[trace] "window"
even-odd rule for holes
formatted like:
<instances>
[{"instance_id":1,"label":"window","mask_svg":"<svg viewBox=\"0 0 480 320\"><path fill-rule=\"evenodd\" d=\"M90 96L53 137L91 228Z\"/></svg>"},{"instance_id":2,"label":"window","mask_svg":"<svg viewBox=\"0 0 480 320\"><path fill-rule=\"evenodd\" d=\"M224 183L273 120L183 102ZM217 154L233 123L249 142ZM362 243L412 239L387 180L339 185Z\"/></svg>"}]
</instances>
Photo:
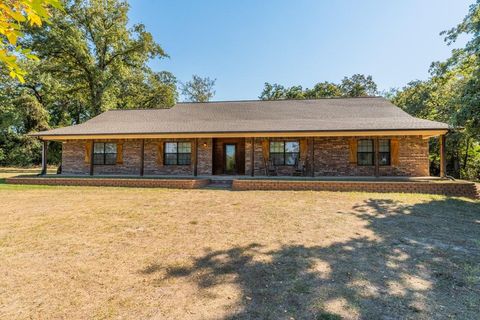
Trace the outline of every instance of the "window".
<instances>
[{"instance_id":1,"label":"window","mask_svg":"<svg viewBox=\"0 0 480 320\"><path fill-rule=\"evenodd\" d=\"M357 151L357 161L358 165L369 166L374 165L374 147L373 140L369 139L361 139L363 140L358 140Z\"/></svg>"},{"instance_id":2,"label":"window","mask_svg":"<svg viewBox=\"0 0 480 320\"><path fill-rule=\"evenodd\" d=\"M378 162L379 160L379 165L383 166L387 166L390 165L391 154L390 153L390 140L386 139L380 139L379 142L379 157Z\"/></svg>"},{"instance_id":3,"label":"window","mask_svg":"<svg viewBox=\"0 0 480 320\"><path fill-rule=\"evenodd\" d=\"M191 142L165 142L165 150L164 165L191 165Z\"/></svg>"},{"instance_id":4,"label":"window","mask_svg":"<svg viewBox=\"0 0 480 320\"><path fill-rule=\"evenodd\" d=\"M117 147L116 143L96 143L98 142L94 143L94 156L93 163L96 165L114 165L116 164L117 154Z\"/></svg>"},{"instance_id":5,"label":"window","mask_svg":"<svg viewBox=\"0 0 480 320\"><path fill-rule=\"evenodd\" d=\"M291 166L295 165L299 157L299 141L271 141L270 144L270 159L274 165L287 165Z\"/></svg>"}]
</instances>

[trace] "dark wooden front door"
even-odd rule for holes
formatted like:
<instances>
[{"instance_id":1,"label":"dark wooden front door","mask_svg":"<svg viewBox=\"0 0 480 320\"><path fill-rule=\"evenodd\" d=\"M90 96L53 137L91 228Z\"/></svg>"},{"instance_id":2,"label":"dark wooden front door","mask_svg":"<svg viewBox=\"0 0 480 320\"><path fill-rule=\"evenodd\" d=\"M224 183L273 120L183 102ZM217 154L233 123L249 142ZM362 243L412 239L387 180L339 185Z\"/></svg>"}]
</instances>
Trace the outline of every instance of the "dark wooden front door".
<instances>
[{"instance_id":1,"label":"dark wooden front door","mask_svg":"<svg viewBox=\"0 0 480 320\"><path fill-rule=\"evenodd\" d=\"M245 175L245 138L215 138L213 141L213 166L212 171L214 175L222 175L226 174Z\"/></svg>"},{"instance_id":2,"label":"dark wooden front door","mask_svg":"<svg viewBox=\"0 0 480 320\"><path fill-rule=\"evenodd\" d=\"M227 174L235 174L237 173L236 166L236 144L225 144L224 147L224 173Z\"/></svg>"}]
</instances>

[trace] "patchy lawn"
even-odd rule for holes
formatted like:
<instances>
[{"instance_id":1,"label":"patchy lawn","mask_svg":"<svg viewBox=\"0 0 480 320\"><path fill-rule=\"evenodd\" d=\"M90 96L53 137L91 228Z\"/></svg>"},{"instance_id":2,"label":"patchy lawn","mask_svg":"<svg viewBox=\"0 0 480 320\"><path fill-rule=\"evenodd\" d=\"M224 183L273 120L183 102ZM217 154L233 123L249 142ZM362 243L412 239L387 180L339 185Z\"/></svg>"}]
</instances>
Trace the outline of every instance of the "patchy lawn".
<instances>
[{"instance_id":1,"label":"patchy lawn","mask_svg":"<svg viewBox=\"0 0 480 320\"><path fill-rule=\"evenodd\" d=\"M163 319L332 319L477 318L480 306L480 201L424 195L312 192L237 192L218 190L177 190L118 188L13 186L2 184L0 188L0 319L53 318L80 319L90 318Z\"/></svg>"}]
</instances>

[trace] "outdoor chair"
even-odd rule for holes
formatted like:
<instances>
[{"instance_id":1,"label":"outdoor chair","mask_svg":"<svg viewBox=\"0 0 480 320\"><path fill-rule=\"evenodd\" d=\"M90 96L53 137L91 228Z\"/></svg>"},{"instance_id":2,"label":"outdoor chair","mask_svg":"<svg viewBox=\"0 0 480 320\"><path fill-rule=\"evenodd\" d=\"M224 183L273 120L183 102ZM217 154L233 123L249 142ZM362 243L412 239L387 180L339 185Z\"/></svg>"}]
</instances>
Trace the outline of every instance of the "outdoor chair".
<instances>
[{"instance_id":1,"label":"outdoor chair","mask_svg":"<svg viewBox=\"0 0 480 320\"><path fill-rule=\"evenodd\" d=\"M268 160L266 165L267 169L267 176L277 176L277 169L272 160Z\"/></svg>"},{"instance_id":2,"label":"outdoor chair","mask_svg":"<svg viewBox=\"0 0 480 320\"><path fill-rule=\"evenodd\" d=\"M295 163L293 175L296 176L304 176L305 174L305 162L297 159Z\"/></svg>"}]
</instances>

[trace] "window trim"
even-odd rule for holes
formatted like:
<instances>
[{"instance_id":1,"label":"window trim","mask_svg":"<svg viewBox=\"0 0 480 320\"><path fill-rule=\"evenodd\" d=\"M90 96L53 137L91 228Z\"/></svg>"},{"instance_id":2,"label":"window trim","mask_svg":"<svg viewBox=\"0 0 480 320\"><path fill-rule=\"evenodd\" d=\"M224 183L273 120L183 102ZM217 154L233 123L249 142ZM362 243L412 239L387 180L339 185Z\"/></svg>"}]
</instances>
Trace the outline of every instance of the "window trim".
<instances>
[{"instance_id":1,"label":"window trim","mask_svg":"<svg viewBox=\"0 0 480 320\"><path fill-rule=\"evenodd\" d=\"M98 166L112 166L117 164L117 156L118 152L117 147L117 143L113 142L94 142L93 147L92 153L93 155L93 165ZM110 144L115 146L115 153L109 153L105 152L106 150L106 144ZM115 161L114 163L106 163L106 159L107 155L114 155ZM102 144L103 146L103 152L101 153L95 152L95 145L97 145L98 144ZM96 163L96 159L95 155L103 155L102 163Z\"/></svg>"},{"instance_id":2,"label":"window trim","mask_svg":"<svg viewBox=\"0 0 480 320\"><path fill-rule=\"evenodd\" d=\"M165 141L164 144L163 164L166 166L190 166L192 163L192 145L191 141ZM187 153L183 152L177 152L179 151L178 144L181 143L189 143L190 145L190 152ZM179 161L179 155L184 155L186 154L190 155L188 163L185 163L179 164L178 159ZM175 153L171 152L167 152L167 144L170 144L168 143L176 144L176 151ZM175 163L166 163L168 162L167 157L167 155L176 155L175 158Z\"/></svg>"},{"instance_id":3,"label":"window trim","mask_svg":"<svg viewBox=\"0 0 480 320\"><path fill-rule=\"evenodd\" d=\"M374 139L358 139L357 142L357 166L363 166L367 167L371 166L375 166L375 146ZM372 145L372 151L370 152L359 151L360 148L359 147L361 141L371 141ZM371 159L372 163L370 164L361 164L359 158L360 160L360 154L371 154Z\"/></svg>"},{"instance_id":4,"label":"window trim","mask_svg":"<svg viewBox=\"0 0 480 320\"><path fill-rule=\"evenodd\" d=\"M389 139L379 139L378 155L378 159L377 159L379 166L391 166L391 140ZM380 151L380 141L387 141L388 148L388 152L384 152ZM381 154L388 154L387 160L388 160L386 164L382 164L380 161Z\"/></svg>"},{"instance_id":5,"label":"window trim","mask_svg":"<svg viewBox=\"0 0 480 320\"><path fill-rule=\"evenodd\" d=\"M276 140L274 141L270 141L269 144L269 160L273 162L275 161L272 158L272 154L279 155L283 155L283 162L282 164L278 164L272 163L276 166L295 166L300 157L300 142L297 140ZM296 142L298 145L298 152L286 152L286 144L289 142ZM283 143L283 152L272 152L271 149L272 143L279 143L279 142ZM286 164L287 155L291 155L292 154L297 154L295 163L291 164Z\"/></svg>"}]
</instances>

